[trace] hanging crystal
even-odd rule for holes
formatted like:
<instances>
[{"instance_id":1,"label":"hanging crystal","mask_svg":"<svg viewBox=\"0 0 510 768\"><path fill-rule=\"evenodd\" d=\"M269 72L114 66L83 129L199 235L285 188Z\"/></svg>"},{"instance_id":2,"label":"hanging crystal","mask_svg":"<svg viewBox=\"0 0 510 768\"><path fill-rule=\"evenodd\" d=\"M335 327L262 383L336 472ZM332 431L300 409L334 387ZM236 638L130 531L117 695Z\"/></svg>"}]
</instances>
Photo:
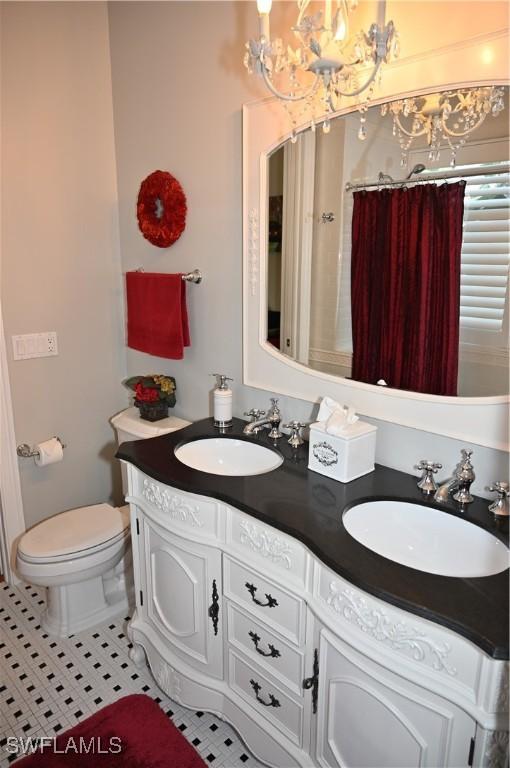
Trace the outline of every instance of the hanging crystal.
<instances>
[{"instance_id":1,"label":"hanging crystal","mask_svg":"<svg viewBox=\"0 0 510 768\"><path fill-rule=\"evenodd\" d=\"M465 144L465 137L480 126L488 114L496 116L504 109L503 88L495 86L483 86L471 89L467 88L394 101L380 110L382 115L391 114L393 118L393 135L398 137L402 151L406 153L414 140L422 136L426 139L429 149L429 158L435 161L439 159L441 148L445 146L449 148L455 164L457 150Z\"/></svg>"}]
</instances>

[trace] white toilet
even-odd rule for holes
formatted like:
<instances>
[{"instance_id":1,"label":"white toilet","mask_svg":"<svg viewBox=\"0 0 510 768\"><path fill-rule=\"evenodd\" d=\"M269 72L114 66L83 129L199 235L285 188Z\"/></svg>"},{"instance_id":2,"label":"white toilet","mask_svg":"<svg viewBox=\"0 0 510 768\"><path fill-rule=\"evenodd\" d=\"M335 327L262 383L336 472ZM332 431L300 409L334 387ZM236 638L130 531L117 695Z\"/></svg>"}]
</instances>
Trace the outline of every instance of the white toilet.
<instances>
[{"instance_id":1,"label":"white toilet","mask_svg":"<svg viewBox=\"0 0 510 768\"><path fill-rule=\"evenodd\" d=\"M46 606L40 624L48 634L65 637L95 625L128 610L132 589L129 506L115 508L105 503L68 510L44 520L26 532L19 540L17 554L17 570L20 577L27 583L47 587ZM157 436L183 428L190 423L172 416L154 423L140 419L138 409L131 407L114 416L110 421L116 430L118 443ZM122 465L123 492L127 492L125 469Z\"/></svg>"}]
</instances>

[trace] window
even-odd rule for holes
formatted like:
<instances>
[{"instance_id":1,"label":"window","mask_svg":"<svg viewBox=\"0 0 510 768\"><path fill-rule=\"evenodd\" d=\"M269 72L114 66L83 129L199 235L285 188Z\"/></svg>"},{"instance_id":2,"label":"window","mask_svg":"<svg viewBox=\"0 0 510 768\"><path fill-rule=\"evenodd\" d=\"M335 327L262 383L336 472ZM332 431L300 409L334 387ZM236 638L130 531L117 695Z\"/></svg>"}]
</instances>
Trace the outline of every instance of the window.
<instances>
[{"instance_id":1,"label":"window","mask_svg":"<svg viewBox=\"0 0 510 768\"><path fill-rule=\"evenodd\" d=\"M496 332L500 340L504 329L505 307L508 294L508 274L510 261L509 240L510 206L510 177L508 164L500 166L490 164L480 167L480 174L466 177L464 232L461 257L461 298L460 321L461 329Z\"/></svg>"}]
</instances>

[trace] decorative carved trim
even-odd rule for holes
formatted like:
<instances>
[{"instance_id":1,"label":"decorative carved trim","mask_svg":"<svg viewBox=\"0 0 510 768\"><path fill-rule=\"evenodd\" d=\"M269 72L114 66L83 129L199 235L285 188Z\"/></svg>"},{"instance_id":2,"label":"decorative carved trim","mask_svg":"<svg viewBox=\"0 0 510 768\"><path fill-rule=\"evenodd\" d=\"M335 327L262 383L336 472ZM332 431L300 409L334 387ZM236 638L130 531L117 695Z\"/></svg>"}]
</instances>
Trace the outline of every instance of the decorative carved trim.
<instances>
[{"instance_id":1,"label":"decorative carved trim","mask_svg":"<svg viewBox=\"0 0 510 768\"><path fill-rule=\"evenodd\" d=\"M507 731L492 731L488 733L485 748L483 764L485 768L505 768L507 765L509 741L509 735Z\"/></svg>"},{"instance_id":2,"label":"decorative carved trim","mask_svg":"<svg viewBox=\"0 0 510 768\"><path fill-rule=\"evenodd\" d=\"M292 563L290 557L292 553L292 548L283 540L279 537L270 535L264 530L259 530L255 525L241 520L240 525L241 530L240 539L241 543L262 556L270 559L273 563L283 565L290 570Z\"/></svg>"},{"instance_id":3,"label":"decorative carved trim","mask_svg":"<svg viewBox=\"0 0 510 768\"><path fill-rule=\"evenodd\" d=\"M498 691L496 707L496 711L499 712L507 713L509 709L509 672L510 674L509 664L505 664L501 678L501 683Z\"/></svg>"},{"instance_id":4,"label":"decorative carved trim","mask_svg":"<svg viewBox=\"0 0 510 768\"><path fill-rule=\"evenodd\" d=\"M181 681L180 677L175 670L166 663L162 661L155 675L155 678L159 686L170 698L178 703L181 703Z\"/></svg>"},{"instance_id":5,"label":"decorative carved trim","mask_svg":"<svg viewBox=\"0 0 510 768\"><path fill-rule=\"evenodd\" d=\"M345 588L341 590L336 581L331 581L329 589L329 595L326 602L330 606L348 621L358 626L361 630L375 639L390 646L393 650L410 654L415 661L423 663L438 671L443 671L452 676L457 674L456 668L447 664L446 658L451 653L451 646L446 642L438 643L430 638L423 632L403 622L395 623L378 607L372 607L370 603L358 595L352 590Z\"/></svg>"},{"instance_id":6,"label":"decorative carved trim","mask_svg":"<svg viewBox=\"0 0 510 768\"><path fill-rule=\"evenodd\" d=\"M203 521L199 518L200 509L198 505L190 505L179 497L172 494L167 490L162 490L157 484L144 478L142 495L147 501L155 506L161 511L170 515L172 518L191 525L195 527L199 527L203 526Z\"/></svg>"},{"instance_id":7,"label":"decorative carved trim","mask_svg":"<svg viewBox=\"0 0 510 768\"><path fill-rule=\"evenodd\" d=\"M259 265L259 233L258 228L259 222L258 211L255 209L251 209L248 215L248 265L250 290L252 296L256 296L256 291L258 283Z\"/></svg>"}]
</instances>

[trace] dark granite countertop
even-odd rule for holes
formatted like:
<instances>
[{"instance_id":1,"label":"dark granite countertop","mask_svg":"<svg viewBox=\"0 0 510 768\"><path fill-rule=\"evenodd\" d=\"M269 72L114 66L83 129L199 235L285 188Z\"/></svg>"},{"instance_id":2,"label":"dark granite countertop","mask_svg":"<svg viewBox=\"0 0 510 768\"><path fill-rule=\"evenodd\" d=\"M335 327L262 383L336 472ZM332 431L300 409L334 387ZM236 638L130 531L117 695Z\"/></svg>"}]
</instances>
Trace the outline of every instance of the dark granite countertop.
<instances>
[{"instance_id":1,"label":"dark granite countertop","mask_svg":"<svg viewBox=\"0 0 510 768\"><path fill-rule=\"evenodd\" d=\"M229 477L200 472L184 465L175 458L174 449L180 443L206 436L219 436L210 418L173 433L150 439L125 443L120 446L117 457L131 463L156 480L181 490L218 499L298 539L326 565L348 581L369 593L398 607L445 626L470 640L491 656L498 659L509 659L508 631L509 571L482 578L454 578L425 573L393 562L373 552L353 539L342 524L342 512L359 501L394 499L430 505L483 527L507 543L508 539L508 521L494 522L487 510L488 500L478 498L462 513L455 502L440 506L424 497L416 486L416 476L377 465L375 471L349 483L343 484L308 470L308 443L293 451L284 437L277 442L277 448L285 458L280 468L266 474L244 477ZM235 419L233 425L223 436L242 437L243 420ZM269 446L273 445L265 429L260 435L244 438Z\"/></svg>"}]
</instances>

